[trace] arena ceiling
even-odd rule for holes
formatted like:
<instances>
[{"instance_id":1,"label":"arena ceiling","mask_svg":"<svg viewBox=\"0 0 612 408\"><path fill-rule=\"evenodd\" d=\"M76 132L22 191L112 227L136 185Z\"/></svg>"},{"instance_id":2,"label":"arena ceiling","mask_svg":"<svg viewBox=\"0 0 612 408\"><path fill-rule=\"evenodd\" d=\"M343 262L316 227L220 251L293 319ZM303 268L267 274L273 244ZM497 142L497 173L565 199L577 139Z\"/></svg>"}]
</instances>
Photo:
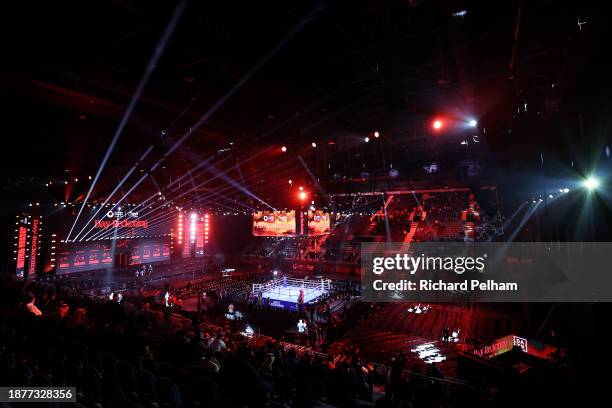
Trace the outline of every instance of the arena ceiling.
<instances>
[{"instance_id":1,"label":"arena ceiling","mask_svg":"<svg viewBox=\"0 0 612 408\"><path fill-rule=\"evenodd\" d=\"M533 160L543 146L557 150L561 158L584 140L550 131L548 122L566 111L576 117L584 100L598 102L604 91L597 84L606 69L595 49L605 28L594 5L584 2L528 1L389 0L275 1L263 2L189 1L93 191L92 200L102 200L135 163L134 173L118 193L125 194L143 174L146 179L129 193L134 203L160 190L166 196L166 186L196 166L201 166L180 184L202 185L184 199L196 201L203 195L213 201L220 186L228 198L253 202L243 188L266 200L285 193L289 178L303 184L333 180L351 180L365 173L385 176L390 166L419 166L423 161L445 157L462 158L465 150L455 138L433 141L428 123L436 115L478 118L483 144L471 153L505 161L519 150L530 149ZM0 71L5 119L3 150L12 154L4 172L10 177L4 190L23 202L43 196L47 190L59 198L79 202L87 193L90 175L95 175L158 42L180 1L92 1L39 2L25 1L14 4L3 29L4 68ZM382 136L377 147L365 147L362 140L379 130ZM278 153L281 146L289 148L286 154ZM137 163L150 146L152 150Z\"/></svg>"}]
</instances>

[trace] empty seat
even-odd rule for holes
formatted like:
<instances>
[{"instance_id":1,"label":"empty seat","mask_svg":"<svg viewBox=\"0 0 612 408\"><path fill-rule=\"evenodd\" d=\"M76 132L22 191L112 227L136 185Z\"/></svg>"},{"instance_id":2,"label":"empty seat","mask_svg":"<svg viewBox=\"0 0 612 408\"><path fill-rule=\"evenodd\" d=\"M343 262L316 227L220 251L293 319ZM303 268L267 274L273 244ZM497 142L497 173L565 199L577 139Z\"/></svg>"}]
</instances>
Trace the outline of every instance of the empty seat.
<instances>
[{"instance_id":1,"label":"empty seat","mask_svg":"<svg viewBox=\"0 0 612 408\"><path fill-rule=\"evenodd\" d=\"M157 391L155 399L157 403L164 407L173 408L178 408L181 403L181 396L178 388L176 384L171 380L165 377L159 377L157 383Z\"/></svg>"},{"instance_id":2,"label":"empty seat","mask_svg":"<svg viewBox=\"0 0 612 408\"><path fill-rule=\"evenodd\" d=\"M135 368L128 361L120 360L118 364L119 378L125 390L129 392L137 392L138 386Z\"/></svg>"},{"instance_id":3,"label":"empty seat","mask_svg":"<svg viewBox=\"0 0 612 408\"><path fill-rule=\"evenodd\" d=\"M142 399L146 400L154 398L156 393L156 380L154 375L149 371L145 369L137 370L137 376L138 392Z\"/></svg>"},{"instance_id":4,"label":"empty seat","mask_svg":"<svg viewBox=\"0 0 612 408\"><path fill-rule=\"evenodd\" d=\"M102 402L104 407L117 408L121 408L127 405L127 398L121 383L118 378L110 375L104 375L103 379L102 394Z\"/></svg>"}]
</instances>

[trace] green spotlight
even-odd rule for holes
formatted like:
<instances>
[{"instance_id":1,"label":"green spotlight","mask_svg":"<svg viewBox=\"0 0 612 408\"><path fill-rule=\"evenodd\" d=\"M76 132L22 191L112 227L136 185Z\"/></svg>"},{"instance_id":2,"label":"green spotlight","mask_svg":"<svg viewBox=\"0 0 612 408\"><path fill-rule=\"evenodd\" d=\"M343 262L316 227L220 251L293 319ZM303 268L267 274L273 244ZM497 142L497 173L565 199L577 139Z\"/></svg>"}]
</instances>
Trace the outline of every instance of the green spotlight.
<instances>
[{"instance_id":1,"label":"green spotlight","mask_svg":"<svg viewBox=\"0 0 612 408\"><path fill-rule=\"evenodd\" d=\"M593 176L589 176L583 183L586 188L590 191L592 191L596 189L600 186L600 183L598 179Z\"/></svg>"}]
</instances>

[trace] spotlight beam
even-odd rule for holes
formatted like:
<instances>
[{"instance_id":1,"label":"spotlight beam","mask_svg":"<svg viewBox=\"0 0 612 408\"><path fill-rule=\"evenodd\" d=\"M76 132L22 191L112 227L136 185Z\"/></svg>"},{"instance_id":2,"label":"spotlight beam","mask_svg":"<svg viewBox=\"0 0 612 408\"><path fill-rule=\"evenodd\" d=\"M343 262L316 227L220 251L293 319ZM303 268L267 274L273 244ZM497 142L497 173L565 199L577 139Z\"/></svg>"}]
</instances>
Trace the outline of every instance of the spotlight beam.
<instances>
[{"instance_id":1,"label":"spotlight beam","mask_svg":"<svg viewBox=\"0 0 612 408\"><path fill-rule=\"evenodd\" d=\"M73 241L77 240L78 238L83 232L88 224L93 221L98 214L110 200L137 168L153 149L152 144L126 174L114 189L108 196L102 204L86 223L84 227L74 237Z\"/></svg>"},{"instance_id":2,"label":"spotlight beam","mask_svg":"<svg viewBox=\"0 0 612 408\"><path fill-rule=\"evenodd\" d=\"M169 220L173 220L174 214L174 209L164 209L163 206L167 206L169 204L162 204L141 215L145 217L156 212L161 212L149 220L149 228L167 224ZM213 193L219 196L229 202L241 205L252 211L255 209L242 203L228 198L218 193ZM104 239L109 237L108 231L102 231L89 238L92 239ZM220 203L216 203L235 212L242 212L243 210ZM129 229L129 227L122 227L119 229ZM196 204L200 202L197 200Z\"/></svg>"},{"instance_id":3,"label":"spotlight beam","mask_svg":"<svg viewBox=\"0 0 612 408\"><path fill-rule=\"evenodd\" d=\"M156 197L160 197L158 193L155 193L148 198L144 201L136 206L132 211L140 210L145 207L150 201ZM176 197L171 200L178 199L190 193L196 189L207 183L211 179L209 179L194 188L189 189ZM156 205L150 210L141 215L144 217L157 211L164 208L161 208L168 203L163 203L165 204ZM90 239L100 239L100 236L103 236L104 231L100 232L96 232ZM131 190L125 195L127 196L133 189L138 186L133 186ZM137 184L140 184L145 179L140 179ZM181 186L177 186L172 192L176 191ZM88 232L89 233L93 228L92 226ZM175 184L175 182L169 184Z\"/></svg>"},{"instance_id":4,"label":"spotlight beam","mask_svg":"<svg viewBox=\"0 0 612 408\"><path fill-rule=\"evenodd\" d=\"M164 155L162 159L165 159L173 153L192 135L193 131L197 130L205 123L246 83L251 79L256 72L271 59L287 44L302 31L307 24L310 23L323 8L322 6L318 6L313 10L304 18L297 23L287 35L270 50L244 75L240 78L238 82L231 87L198 121L190 127L189 131L184 134L180 139L175 142Z\"/></svg>"},{"instance_id":5,"label":"spotlight beam","mask_svg":"<svg viewBox=\"0 0 612 408\"><path fill-rule=\"evenodd\" d=\"M508 237L507 243L509 243L513 242L516 237L523 228L529 219L534 215L536 211L539 206L543 201L538 201L538 202L531 206L523 217L519 224L515 229L509 238Z\"/></svg>"},{"instance_id":6,"label":"spotlight beam","mask_svg":"<svg viewBox=\"0 0 612 408\"><path fill-rule=\"evenodd\" d=\"M130 189L127 193L124 194L120 202L124 199L136 188L145 180L147 176L151 174L154 166L152 166L148 174L143 175ZM149 203L155 198L159 196L159 189L158 192L153 194L135 207L131 211L138 211ZM182 179L188 176L193 169L186 173L178 179L168 184L168 186L175 184ZM211 156L208 160L201 162L201 166L209 162L215 156ZM90 233L95 227L91 227L86 234L86 235ZM160 160L154 165L157 165L162 161ZM115 208L118 203L116 203L111 210ZM99 234L97 231L94 235ZM178 185L177 188L181 188Z\"/></svg>"},{"instance_id":7,"label":"spotlight beam","mask_svg":"<svg viewBox=\"0 0 612 408\"><path fill-rule=\"evenodd\" d=\"M187 0L182 0L177 6L171 19L157 44L153 54L139 83L121 120L94 178L78 213L67 235L65 240L68 241L88 201L99 178L107 163L110 156L132 113L135 106L154 71L170 37L174 31L187 4Z\"/></svg>"},{"instance_id":8,"label":"spotlight beam","mask_svg":"<svg viewBox=\"0 0 612 408\"><path fill-rule=\"evenodd\" d=\"M144 174L137 182L135 185L130 188L126 194L125 193L121 199L113 205L109 211L112 211L120 205L130 193L148 177L148 174ZM87 233L88 233L95 228L94 227L93 225Z\"/></svg>"},{"instance_id":9,"label":"spotlight beam","mask_svg":"<svg viewBox=\"0 0 612 408\"><path fill-rule=\"evenodd\" d=\"M225 102L229 99L266 63L274 56L310 22L314 19L317 14L322 11L323 7L319 5L307 16L303 19L278 43L261 59L227 92L186 132L175 144L171 146L161 159L152 166L150 172L155 171L162 161L167 159L173 153L190 137L192 133L200 127L225 104ZM143 177L128 193L129 194L138 185L143 181ZM255 196L253 197L263 202L264 201ZM81 211L86 203L84 201ZM101 171L99 170L96 180ZM267 206L272 207L264 202Z\"/></svg>"}]
</instances>

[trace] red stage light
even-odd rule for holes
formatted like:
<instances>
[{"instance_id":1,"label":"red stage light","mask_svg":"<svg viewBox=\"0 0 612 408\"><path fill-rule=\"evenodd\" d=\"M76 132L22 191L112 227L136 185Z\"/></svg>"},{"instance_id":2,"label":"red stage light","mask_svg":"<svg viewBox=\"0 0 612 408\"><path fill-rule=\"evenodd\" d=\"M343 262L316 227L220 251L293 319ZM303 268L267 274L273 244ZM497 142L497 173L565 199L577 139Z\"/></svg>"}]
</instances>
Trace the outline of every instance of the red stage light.
<instances>
[{"instance_id":1,"label":"red stage light","mask_svg":"<svg viewBox=\"0 0 612 408\"><path fill-rule=\"evenodd\" d=\"M281 148L282 152L286 152L287 151L287 147L286 146L282 146Z\"/></svg>"},{"instance_id":2,"label":"red stage light","mask_svg":"<svg viewBox=\"0 0 612 408\"><path fill-rule=\"evenodd\" d=\"M300 191L299 195L299 199L303 201L307 198L307 193L304 191Z\"/></svg>"},{"instance_id":3,"label":"red stage light","mask_svg":"<svg viewBox=\"0 0 612 408\"><path fill-rule=\"evenodd\" d=\"M435 119L432 124L433 129L438 130L440 130L444 125L443 121L440 119Z\"/></svg>"}]
</instances>

